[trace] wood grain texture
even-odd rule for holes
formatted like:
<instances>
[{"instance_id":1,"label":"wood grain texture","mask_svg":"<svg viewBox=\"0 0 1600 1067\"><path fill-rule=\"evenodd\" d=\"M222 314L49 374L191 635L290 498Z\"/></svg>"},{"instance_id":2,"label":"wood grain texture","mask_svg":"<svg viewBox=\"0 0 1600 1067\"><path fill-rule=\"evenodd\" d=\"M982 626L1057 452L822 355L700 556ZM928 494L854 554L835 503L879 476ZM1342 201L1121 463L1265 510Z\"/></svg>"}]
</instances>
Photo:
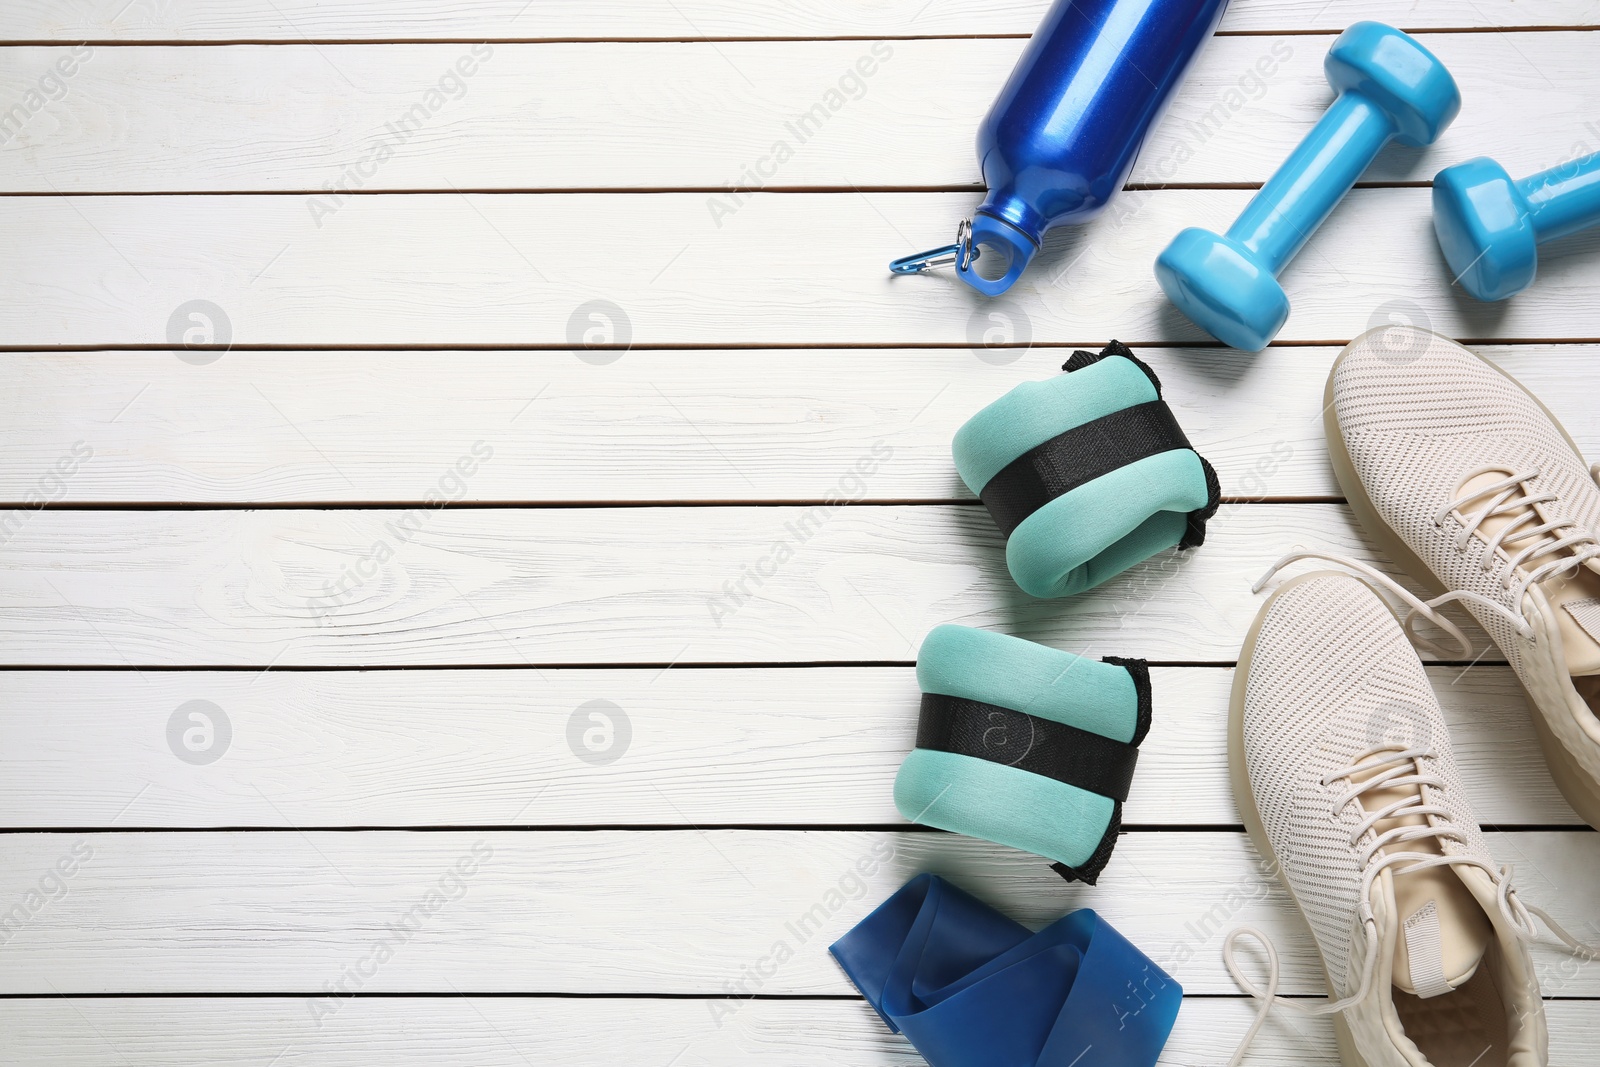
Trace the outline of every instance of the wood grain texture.
<instances>
[{"instance_id":1,"label":"wood grain texture","mask_svg":"<svg viewBox=\"0 0 1600 1067\"><path fill-rule=\"evenodd\" d=\"M1026 41L1013 39L968 40L582 44L21 48L0 73L0 100L19 99L60 62L73 71L52 101L26 122L0 126L9 166L0 171L0 191L144 191L502 189L926 186L982 185L973 143L976 129ZM1427 180L1441 167L1489 152L1518 177L1600 148L1600 104L1594 33L1427 34L1422 40L1456 74L1468 107L1431 149L1382 152L1362 181ZM1319 118L1333 95L1321 70L1330 36L1219 37L1204 53L1148 142L1130 179L1136 183L1261 183ZM1572 116L1561 124L1518 121L1530 113Z\"/></svg>"},{"instance_id":2,"label":"wood grain texture","mask_svg":"<svg viewBox=\"0 0 1600 1067\"><path fill-rule=\"evenodd\" d=\"M45 899L15 926L0 955L0 991L39 993L232 991L320 994L339 987L369 992L842 993L853 991L825 949L913 874L928 870L944 875L1031 926L1041 926L1075 907L1091 905L1195 995L1237 993L1218 956L1225 930L1244 922L1273 936L1284 962L1284 993L1321 993L1324 984L1307 931L1275 877L1267 876L1243 833L1232 831L1127 833L1096 887L1067 884L1037 857L951 834L683 829L672 832L278 832L3 835L0 839L0 901L22 902L43 883ZM1521 891L1580 934L1594 940L1600 836L1586 831L1490 834L1490 851L1516 866ZM1536 951L1546 996L1600 995L1600 974L1540 947Z\"/></svg>"},{"instance_id":3,"label":"wood grain texture","mask_svg":"<svg viewBox=\"0 0 1600 1067\"><path fill-rule=\"evenodd\" d=\"M1440 166L1487 152L1521 174L1600 145L1597 0L1264 0L1236 5L1187 84L1132 175L1138 189L1092 226L1058 236L1013 296L985 303L947 277L889 279L889 258L944 241L978 198L972 131L1047 0L459 0L5 0L0 19L0 47L0 194L0 221L15 253L1 263L0 394L0 666L0 701L1 1059L51 1067L242 1065L920 1064L858 1000L824 949L914 872L935 870L1036 927L1077 906L1095 906L1192 992L1162 1063L1220 1062L1254 1012L1219 964L1224 931L1248 921L1277 939L1291 995L1323 991L1306 926L1234 824L1221 715L1259 572L1291 546L1375 558L1340 504L1225 506L1200 552L1159 559L1071 601L1031 602L1010 583L990 521L952 473L949 437L978 406L1112 335L1146 348L1183 423L1233 495L1286 501L1335 495L1319 427L1321 385L1340 340L1392 320L1486 341L1565 340L1486 347L1600 452L1600 416L1582 383L1596 356L1600 232L1546 247L1534 289L1492 308L1454 291L1431 234L1427 189L1358 189L1283 277L1296 308L1282 339L1323 343L1247 357L1215 346L1165 304L1149 267L1181 226L1227 227L1249 191L1184 186L1261 182L1328 99L1319 67L1333 32L1369 16L1411 29L1591 28L1427 34L1465 91L1463 116L1432 150L1384 152L1364 180L1425 183ZM1092 655L1141 655L1192 665L1155 668L1157 711L1117 852L1098 887L1063 884L1037 857L955 835L904 829L888 786L911 741L917 696L910 667L780 664L908 662L928 627L947 620L987 626ZM1600 845L1553 790L1513 677L1492 655L1471 669L1430 666L1472 801L1526 898L1597 941ZM1252 1058L1333 1067L1331 1026L1279 1012ZM1600 999L1550 1002L1554 1063L1594 1062ZM1539 951L1545 996L1600 998L1600 971ZM785 126L833 90L840 107L803 139ZM210 716L212 750L185 748L186 709ZM187 337L272 350L184 351ZM744 1000L751 991L841 1000ZM871 77L842 80L877 48ZM720 196L729 183L784 191Z\"/></svg>"},{"instance_id":4,"label":"wood grain texture","mask_svg":"<svg viewBox=\"0 0 1600 1067\"><path fill-rule=\"evenodd\" d=\"M901 823L889 785L915 737L919 692L911 668L691 669L245 673L12 672L0 676L0 823L9 827L271 827L501 825L876 825ZM1485 824L1580 825L1551 782L1531 728L1523 693L1506 667L1430 668L1475 813ZM1155 717L1123 816L1124 824L1238 824L1227 767L1225 727L1231 669L1154 668ZM210 702L204 714L227 723L225 736L195 735L193 747L216 758L203 766L176 759L168 723L203 726L180 711L192 701ZM1181 811L1172 805L1181 782Z\"/></svg>"},{"instance_id":5,"label":"wood grain texture","mask_svg":"<svg viewBox=\"0 0 1600 1067\"><path fill-rule=\"evenodd\" d=\"M958 3L947 0L878 0L869 4L840 0L679 0L667 5L638 5L625 0L537 0L460 0L443 8L426 0L336 0L260 0L218 5L192 0L11 0L0 14L0 40L257 40L442 38L513 39L564 37L691 39L705 37L775 36L1031 34L1048 6L1047 0L986 0ZM1600 25L1600 14L1589 0L1488 0L1457 6L1418 0L1345 0L1334 6L1319 0L1262 0L1235 4L1225 16L1223 31L1302 29L1338 31L1358 19L1377 18L1404 28Z\"/></svg>"},{"instance_id":6,"label":"wood grain texture","mask_svg":"<svg viewBox=\"0 0 1600 1067\"><path fill-rule=\"evenodd\" d=\"M876 442L893 453L854 493L871 501L972 499L953 469L949 441L966 418L1016 384L1057 374L1067 351L1001 350L1009 364L980 359L967 349L636 351L601 367L564 352L231 352L206 366L193 366L168 352L0 353L0 501L14 508L34 502L422 503L431 492L468 502L763 501L825 500ZM1339 496L1324 447L1321 392L1337 348L1274 348L1250 362L1223 348L1142 349L1189 438L1218 470L1226 496L1253 498ZM1545 400L1588 455L1600 455L1600 411L1574 382L1600 361L1600 345L1477 347ZM493 451L469 476L450 473L480 440ZM93 453L75 464L74 446Z\"/></svg>"},{"instance_id":7,"label":"wood grain texture","mask_svg":"<svg viewBox=\"0 0 1600 1067\"><path fill-rule=\"evenodd\" d=\"M1249 588L1285 552L1298 547L1383 562L1365 543L1343 504L1226 505L1212 522L1202 549L1159 555L1088 594L1052 601L1032 600L1015 587L1005 569L999 534L980 505L460 510L28 512L0 553L0 646L8 664L138 666L569 665L912 660L926 630L944 621L989 627L1084 654L1138 656L1161 661L1231 663L1261 601Z\"/></svg>"},{"instance_id":8,"label":"wood grain texture","mask_svg":"<svg viewBox=\"0 0 1600 1067\"><path fill-rule=\"evenodd\" d=\"M382 195L347 198L335 216L312 219L303 198L278 196L0 197L0 225L30 256L0 259L0 345L181 344L195 299L216 304L229 328L195 335L238 344L488 344L582 347L587 344L948 344L979 347L993 342L1202 341L1206 337L1165 301L1149 265L1183 225L1226 228L1251 195L1239 189L1129 192L1093 223L1053 239L1007 298L989 302L949 275L892 277L888 259L948 238L973 201L964 193L756 193L731 217L713 217L704 194ZM1342 340L1398 318L1462 338L1592 338L1597 330L1589 299L1600 280L1600 229L1574 236L1541 249L1539 282L1513 301L1486 306L1454 290L1431 229L1428 189L1354 190L1282 277L1294 308L1280 340Z\"/></svg>"},{"instance_id":9,"label":"wood grain texture","mask_svg":"<svg viewBox=\"0 0 1600 1067\"><path fill-rule=\"evenodd\" d=\"M559 1063L567 1067L611 1067L620 1062L715 1067L749 1064L782 1064L788 1067L920 1067L924 1062L903 1038L891 1034L865 1003L832 1001L559 1000L452 996L402 999L354 998L319 1026L304 998L98 1000L63 998L0 1002L0 1025L17 1060L42 1067L168 1067L175 1063L203 1062L218 1067L260 1067L276 1056L299 1067L363 1067L376 1061L400 1067L526 1067L530 1063ZM1243 1035L1253 1014L1253 1003L1237 998L1191 998L1184 1005L1160 1063L1165 1067L1211 1062ZM1252 1048L1252 1062L1338 1067L1331 1020L1290 1017L1285 1011L1272 1019ZM1556 1000L1545 1005L1551 1036L1551 1063L1587 1063L1600 1037L1600 1015L1592 1002Z\"/></svg>"}]
</instances>

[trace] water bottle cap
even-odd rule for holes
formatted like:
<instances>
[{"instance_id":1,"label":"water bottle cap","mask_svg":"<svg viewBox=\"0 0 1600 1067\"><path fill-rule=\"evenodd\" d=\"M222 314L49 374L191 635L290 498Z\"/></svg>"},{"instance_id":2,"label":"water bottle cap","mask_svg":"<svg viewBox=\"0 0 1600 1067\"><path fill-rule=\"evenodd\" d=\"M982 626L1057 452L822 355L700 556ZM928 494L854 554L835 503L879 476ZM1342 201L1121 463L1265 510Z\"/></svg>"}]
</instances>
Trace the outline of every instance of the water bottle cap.
<instances>
[{"instance_id":1,"label":"water bottle cap","mask_svg":"<svg viewBox=\"0 0 1600 1067\"><path fill-rule=\"evenodd\" d=\"M976 254L957 264L957 275L971 287L988 296L997 296L1005 292L1015 283L1038 250L1038 246L1026 233L1004 220L980 211L973 218L968 239ZM1003 260L1003 272L996 274L996 260ZM985 268L981 273L978 268L981 263Z\"/></svg>"}]
</instances>

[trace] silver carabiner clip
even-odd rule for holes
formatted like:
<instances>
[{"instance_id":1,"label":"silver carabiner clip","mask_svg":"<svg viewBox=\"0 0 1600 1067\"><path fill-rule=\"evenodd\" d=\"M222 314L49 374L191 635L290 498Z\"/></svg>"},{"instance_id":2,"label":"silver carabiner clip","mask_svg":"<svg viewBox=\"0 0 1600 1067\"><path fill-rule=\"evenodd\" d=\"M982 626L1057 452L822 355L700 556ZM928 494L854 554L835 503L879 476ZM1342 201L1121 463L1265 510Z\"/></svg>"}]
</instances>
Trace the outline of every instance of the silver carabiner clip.
<instances>
[{"instance_id":1,"label":"silver carabiner clip","mask_svg":"<svg viewBox=\"0 0 1600 1067\"><path fill-rule=\"evenodd\" d=\"M933 268L954 263L958 271L965 272L980 255L980 251L971 241L971 219L963 219L958 226L955 243L894 260L890 265L891 272L898 274L915 274L924 273Z\"/></svg>"}]
</instances>

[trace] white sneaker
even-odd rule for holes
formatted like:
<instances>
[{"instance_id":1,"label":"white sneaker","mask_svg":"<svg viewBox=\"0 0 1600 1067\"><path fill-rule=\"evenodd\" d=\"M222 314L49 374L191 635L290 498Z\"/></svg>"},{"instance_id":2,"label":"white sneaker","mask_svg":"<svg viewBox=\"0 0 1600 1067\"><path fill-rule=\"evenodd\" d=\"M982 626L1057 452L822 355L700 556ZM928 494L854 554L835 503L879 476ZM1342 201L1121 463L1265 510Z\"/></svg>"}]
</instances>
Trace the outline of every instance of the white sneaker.
<instances>
[{"instance_id":1,"label":"white sneaker","mask_svg":"<svg viewBox=\"0 0 1600 1067\"><path fill-rule=\"evenodd\" d=\"M1430 589L1463 603L1503 651L1530 697L1535 725L1553 777L1573 808L1590 824L1600 828L1600 490L1575 443L1534 396L1500 369L1449 339L1408 326L1370 330L1346 347L1334 365L1325 394L1327 439L1335 473L1360 523L1397 564Z\"/></svg>"},{"instance_id":2,"label":"white sneaker","mask_svg":"<svg viewBox=\"0 0 1600 1067\"><path fill-rule=\"evenodd\" d=\"M1236 802L1259 853L1273 864L1309 925L1323 961L1330 1000L1325 1003L1279 999L1276 953L1268 939L1249 927L1232 932L1224 946L1224 960L1240 987L1265 1003L1232 1062L1237 1064L1274 1003L1314 1014L1334 1014L1344 1067L1532 1067L1546 1064L1547 1040L1539 989L1528 947L1537 930L1510 886L1510 872L1495 867L1465 797L1443 717L1424 670L1396 618L1367 584L1347 574L1321 571L1286 581L1264 605L1247 636L1234 679L1230 721L1230 759ZM1237 937L1248 932L1267 949L1268 983L1258 989L1237 967Z\"/></svg>"}]
</instances>

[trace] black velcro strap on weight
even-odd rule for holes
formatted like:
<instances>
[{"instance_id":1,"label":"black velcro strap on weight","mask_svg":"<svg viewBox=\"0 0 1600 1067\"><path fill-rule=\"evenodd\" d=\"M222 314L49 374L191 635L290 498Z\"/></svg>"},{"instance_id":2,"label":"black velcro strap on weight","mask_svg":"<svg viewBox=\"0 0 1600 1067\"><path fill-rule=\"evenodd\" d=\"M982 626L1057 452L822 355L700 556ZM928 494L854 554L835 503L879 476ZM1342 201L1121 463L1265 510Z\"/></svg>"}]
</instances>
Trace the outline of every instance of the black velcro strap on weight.
<instances>
[{"instance_id":1,"label":"black velcro strap on weight","mask_svg":"<svg viewBox=\"0 0 1600 1067\"><path fill-rule=\"evenodd\" d=\"M1165 401L1157 400L1122 409L1059 434L1018 457L991 478L978 495L1006 538L1030 515L1060 495L1129 464L1163 452L1192 448Z\"/></svg>"},{"instance_id":2,"label":"black velcro strap on weight","mask_svg":"<svg viewBox=\"0 0 1600 1067\"><path fill-rule=\"evenodd\" d=\"M1125 801L1138 758L1138 748L1076 727L991 704L927 692L922 697L916 748L974 757L1047 777L1119 801Z\"/></svg>"}]
</instances>

